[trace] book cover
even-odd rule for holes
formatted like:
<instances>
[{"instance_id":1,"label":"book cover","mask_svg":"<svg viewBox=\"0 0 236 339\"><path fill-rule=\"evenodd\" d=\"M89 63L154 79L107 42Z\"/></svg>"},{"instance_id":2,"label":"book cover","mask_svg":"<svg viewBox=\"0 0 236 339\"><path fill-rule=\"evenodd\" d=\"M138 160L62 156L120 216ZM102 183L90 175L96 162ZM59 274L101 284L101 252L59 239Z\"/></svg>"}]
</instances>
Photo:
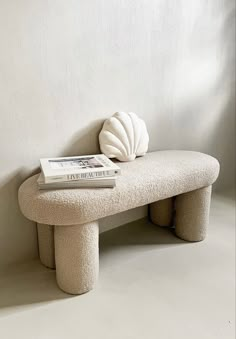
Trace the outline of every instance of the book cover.
<instances>
[{"instance_id":1,"label":"book cover","mask_svg":"<svg viewBox=\"0 0 236 339\"><path fill-rule=\"evenodd\" d=\"M107 177L116 175L120 174L120 168L103 154L99 154L97 155L74 156L72 157L46 158L40 159L41 168L45 179L45 183L60 182L64 182L85 179L90 179Z\"/></svg>"},{"instance_id":2,"label":"book cover","mask_svg":"<svg viewBox=\"0 0 236 339\"><path fill-rule=\"evenodd\" d=\"M44 175L41 173L38 178L37 181L38 187L40 190L53 189L77 188L112 188L116 186L116 177L109 177L90 179L84 179L72 181L64 182L59 182L45 183Z\"/></svg>"}]
</instances>

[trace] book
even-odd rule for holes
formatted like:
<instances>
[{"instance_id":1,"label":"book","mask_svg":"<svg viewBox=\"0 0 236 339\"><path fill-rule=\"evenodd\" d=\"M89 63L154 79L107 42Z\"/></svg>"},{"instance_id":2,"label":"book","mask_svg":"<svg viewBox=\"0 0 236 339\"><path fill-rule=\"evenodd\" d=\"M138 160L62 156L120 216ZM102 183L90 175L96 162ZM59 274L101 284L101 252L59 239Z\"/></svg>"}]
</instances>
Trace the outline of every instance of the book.
<instances>
[{"instance_id":1,"label":"book","mask_svg":"<svg viewBox=\"0 0 236 339\"><path fill-rule=\"evenodd\" d=\"M43 173L41 173L38 178L37 181L38 187L40 190L55 189L77 188L112 188L116 186L116 177L109 177L90 179L85 179L75 180L64 182L59 182L45 183L45 179Z\"/></svg>"},{"instance_id":2,"label":"book","mask_svg":"<svg viewBox=\"0 0 236 339\"><path fill-rule=\"evenodd\" d=\"M46 158L40 159L40 163L43 174L45 179L45 183L61 182L65 182L78 180L85 179L91 179L109 177L119 175L121 171L119 167L103 154L99 154L95 155L89 155L68 157L50 158Z\"/></svg>"}]
</instances>

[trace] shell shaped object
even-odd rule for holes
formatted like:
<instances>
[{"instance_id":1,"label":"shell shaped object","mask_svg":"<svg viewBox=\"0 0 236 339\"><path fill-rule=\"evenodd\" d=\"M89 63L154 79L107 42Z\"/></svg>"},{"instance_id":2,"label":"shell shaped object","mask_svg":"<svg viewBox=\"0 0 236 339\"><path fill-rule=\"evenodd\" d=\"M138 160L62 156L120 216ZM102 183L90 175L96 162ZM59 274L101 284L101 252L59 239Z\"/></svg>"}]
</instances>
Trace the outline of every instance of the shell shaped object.
<instances>
[{"instance_id":1,"label":"shell shaped object","mask_svg":"<svg viewBox=\"0 0 236 339\"><path fill-rule=\"evenodd\" d=\"M101 151L109 158L115 158L124 162L134 160L138 156L144 156L148 149L149 137L146 126L144 121L138 117L135 113L129 112L130 113L121 112L117 112L110 118L105 121L102 129L99 135L99 139Z\"/></svg>"}]
</instances>

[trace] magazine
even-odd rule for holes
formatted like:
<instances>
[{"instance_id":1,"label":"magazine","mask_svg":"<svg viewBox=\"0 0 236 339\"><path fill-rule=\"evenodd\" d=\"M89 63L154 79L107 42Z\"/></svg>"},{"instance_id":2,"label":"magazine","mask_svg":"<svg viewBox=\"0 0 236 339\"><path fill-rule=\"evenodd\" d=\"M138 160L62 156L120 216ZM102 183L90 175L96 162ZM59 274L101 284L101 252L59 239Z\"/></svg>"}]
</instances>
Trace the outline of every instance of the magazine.
<instances>
[{"instance_id":1,"label":"magazine","mask_svg":"<svg viewBox=\"0 0 236 339\"><path fill-rule=\"evenodd\" d=\"M120 168L103 154L96 155L75 156L71 157L47 158L40 159L41 168L45 179L45 183L60 182L64 182L76 180L100 178L114 176L120 174Z\"/></svg>"},{"instance_id":2,"label":"magazine","mask_svg":"<svg viewBox=\"0 0 236 339\"><path fill-rule=\"evenodd\" d=\"M90 179L86 179L76 180L64 182L59 182L45 183L45 179L43 173L41 173L38 178L37 181L38 187L40 190L53 189L77 188L99 188L97 187L104 188L111 188L116 186L116 177L109 177Z\"/></svg>"}]
</instances>

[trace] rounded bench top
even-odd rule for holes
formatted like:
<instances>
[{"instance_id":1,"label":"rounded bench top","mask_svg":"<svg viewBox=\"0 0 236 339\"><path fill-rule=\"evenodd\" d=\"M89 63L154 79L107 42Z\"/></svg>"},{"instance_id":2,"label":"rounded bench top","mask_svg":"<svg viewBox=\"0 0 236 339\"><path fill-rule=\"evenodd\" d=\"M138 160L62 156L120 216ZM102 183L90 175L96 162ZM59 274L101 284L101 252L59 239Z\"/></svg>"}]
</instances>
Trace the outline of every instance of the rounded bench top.
<instances>
[{"instance_id":1,"label":"rounded bench top","mask_svg":"<svg viewBox=\"0 0 236 339\"><path fill-rule=\"evenodd\" d=\"M219 173L219 164L216 159L208 155L202 153L190 151L159 151L147 153L144 157L137 158L131 162L118 163L121 169L121 175L117 177L117 185L113 188L80 188L49 190L39 190L37 184L38 174L29 178L20 186L19 193L19 202L22 213L29 219L39 223L54 225L69 225L80 224L100 219L100 218L111 215L160 200L208 186L213 184L217 178Z\"/></svg>"}]
</instances>

